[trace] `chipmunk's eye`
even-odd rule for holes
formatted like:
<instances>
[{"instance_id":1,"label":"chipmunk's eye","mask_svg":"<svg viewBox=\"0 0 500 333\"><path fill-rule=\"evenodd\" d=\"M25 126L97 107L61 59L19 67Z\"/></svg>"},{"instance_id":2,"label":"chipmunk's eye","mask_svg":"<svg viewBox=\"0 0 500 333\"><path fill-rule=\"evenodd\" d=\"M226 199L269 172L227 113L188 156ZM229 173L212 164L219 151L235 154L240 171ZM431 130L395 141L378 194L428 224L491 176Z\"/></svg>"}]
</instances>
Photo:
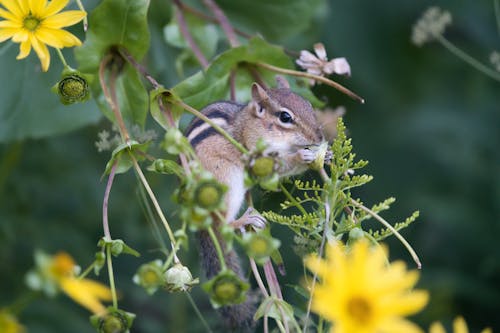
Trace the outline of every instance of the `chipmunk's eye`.
<instances>
[{"instance_id":1,"label":"chipmunk's eye","mask_svg":"<svg viewBox=\"0 0 500 333\"><path fill-rule=\"evenodd\" d=\"M293 121L292 117L289 113L285 111L281 111L279 114L279 120L283 123L291 123Z\"/></svg>"}]
</instances>

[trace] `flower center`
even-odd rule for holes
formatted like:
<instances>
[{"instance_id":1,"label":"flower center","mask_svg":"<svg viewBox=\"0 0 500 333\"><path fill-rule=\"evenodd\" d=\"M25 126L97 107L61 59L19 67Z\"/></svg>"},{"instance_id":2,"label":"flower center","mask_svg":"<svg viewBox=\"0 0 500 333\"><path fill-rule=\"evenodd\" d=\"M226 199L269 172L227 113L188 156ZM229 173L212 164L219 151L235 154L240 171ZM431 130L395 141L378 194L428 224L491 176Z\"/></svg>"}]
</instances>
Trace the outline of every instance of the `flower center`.
<instances>
[{"instance_id":1,"label":"flower center","mask_svg":"<svg viewBox=\"0 0 500 333\"><path fill-rule=\"evenodd\" d=\"M371 318L373 313L371 304L365 299L361 297L353 297L348 301L347 306L347 311L350 316L356 321L361 324L365 324L369 322Z\"/></svg>"},{"instance_id":2,"label":"flower center","mask_svg":"<svg viewBox=\"0 0 500 333\"><path fill-rule=\"evenodd\" d=\"M28 16L24 18L23 23L24 28L31 31L35 31L36 29L39 25L41 21L37 18L29 14Z\"/></svg>"}]
</instances>

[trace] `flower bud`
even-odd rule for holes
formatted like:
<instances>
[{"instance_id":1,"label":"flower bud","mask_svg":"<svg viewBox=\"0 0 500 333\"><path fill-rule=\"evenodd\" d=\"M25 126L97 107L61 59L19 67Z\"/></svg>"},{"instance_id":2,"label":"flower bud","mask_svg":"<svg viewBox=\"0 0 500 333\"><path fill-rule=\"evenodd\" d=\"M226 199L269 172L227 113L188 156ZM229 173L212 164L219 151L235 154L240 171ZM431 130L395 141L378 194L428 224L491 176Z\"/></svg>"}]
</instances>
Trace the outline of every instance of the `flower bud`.
<instances>
[{"instance_id":1,"label":"flower bud","mask_svg":"<svg viewBox=\"0 0 500 333\"><path fill-rule=\"evenodd\" d=\"M165 281L162 270L162 263L159 259L155 261L141 265L136 273L133 278L133 282L141 286L146 290L149 295L153 294L159 287L163 285Z\"/></svg>"},{"instance_id":2,"label":"flower bud","mask_svg":"<svg viewBox=\"0 0 500 333\"><path fill-rule=\"evenodd\" d=\"M349 231L349 241L356 241L365 237L364 231L360 228L359 227L355 227Z\"/></svg>"},{"instance_id":3,"label":"flower bud","mask_svg":"<svg viewBox=\"0 0 500 333\"><path fill-rule=\"evenodd\" d=\"M315 157L314 161L309 164L310 168L317 171L322 169L324 167L325 159L328 149L328 142L324 142L316 149L315 153Z\"/></svg>"},{"instance_id":4,"label":"flower bud","mask_svg":"<svg viewBox=\"0 0 500 333\"><path fill-rule=\"evenodd\" d=\"M200 281L197 279L193 279L192 275L188 268L180 264L175 264L174 266L168 269L165 273L164 277L166 282L165 287L167 291L172 292L187 291L191 289L193 285L198 283Z\"/></svg>"},{"instance_id":5,"label":"flower bud","mask_svg":"<svg viewBox=\"0 0 500 333\"><path fill-rule=\"evenodd\" d=\"M98 333L128 333L133 321L136 315L122 310L112 308L108 308L108 313L101 315L94 315L90 317L91 324L95 327Z\"/></svg>"},{"instance_id":6,"label":"flower bud","mask_svg":"<svg viewBox=\"0 0 500 333\"><path fill-rule=\"evenodd\" d=\"M219 207L222 202L225 189L222 185L214 180L210 179L211 180L205 180L200 182L196 188L194 194L194 203L200 207L211 211Z\"/></svg>"},{"instance_id":7,"label":"flower bud","mask_svg":"<svg viewBox=\"0 0 500 333\"><path fill-rule=\"evenodd\" d=\"M246 251L249 256L255 259L258 263L263 264L269 257L273 252L279 248L280 244L279 240L275 239L263 232L258 232L254 233L246 233L243 238L243 243Z\"/></svg>"},{"instance_id":8,"label":"flower bud","mask_svg":"<svg viewBox=\"0 0 500 333\"><path fill-rule=\"evenodd\" d=\"M202 287L210 296L211 301L214 307L218 307L231 304L238 304L244 301L246 295L245 291L249 288L249 284L243 281L232 271L226 270L227 271L222 271L212 279L205 283Z\"/></svg>"},{"instance_id":9,"label":"flower bud","mask_svg":"<svg viewBox=\"0 0 500 333\"><path fill-rule=\"evenodd\" d=\"M251 173L257 177L265 177L271 175L275 168L275 162L273 158L271 157L262 156L262 157L257 158L251 168Z\"/></svg>"},{"instance_id":10,"label":"flower bud","mask_svg":"<svg viewBox=\"0 0 500 333\"><path fill-rule=\"evenodd\" d=\"M88 75L85 75L78 71L68 67L66 67L63 71L61 76L61 80L52 87L52 91L58 94L60 98L61 103L66 105L75 103L80 102L84 102L90 98L89 77Z\"/></svg>"},{"instance_id":11,"label":"flower bud","mask_svg":"<svg viewBox=\"0 0 500 333\"><path fill-rule=\"evenodd\" d=\"M180 130L176 128L170 128L166 133L164 139L162 143L162 148L166 150L170 154L174 155L178 155L186 149L186 145L188 145L187 139L185 138Z\"/></svg>"}]
</instances>

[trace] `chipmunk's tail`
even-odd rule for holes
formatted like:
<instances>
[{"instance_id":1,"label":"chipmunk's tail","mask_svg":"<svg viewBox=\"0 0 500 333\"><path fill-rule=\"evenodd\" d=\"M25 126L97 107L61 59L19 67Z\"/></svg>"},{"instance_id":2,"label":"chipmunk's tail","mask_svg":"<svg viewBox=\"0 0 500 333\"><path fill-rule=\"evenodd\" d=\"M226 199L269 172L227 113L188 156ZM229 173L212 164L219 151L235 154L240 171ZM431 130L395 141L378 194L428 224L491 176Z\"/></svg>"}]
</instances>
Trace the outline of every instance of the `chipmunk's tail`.
<instances>
[{"instance_id":1,"label":"chipmunk's tail","mask_svg":"<svg viewBox=\"0 0 500 333\"><path fill-rule=\"evenodd\" d=\"M255 322L253 318L256 308L256 304L248 296L243 303L229 306L224 306L218 309L225 327L224 328L230 332L253 332L255 327ZM220 271L220 264L214 244L207 231L199 231L198 235L200 250L200 256L203 269L208 279L214 278ZM217 237L224 253L225 262L227 267L233 271L243 280L245 280L243 272L238 255L234 250L226 251L225 243L221 236L216 232Z\"/></svg>"}]
</instances>

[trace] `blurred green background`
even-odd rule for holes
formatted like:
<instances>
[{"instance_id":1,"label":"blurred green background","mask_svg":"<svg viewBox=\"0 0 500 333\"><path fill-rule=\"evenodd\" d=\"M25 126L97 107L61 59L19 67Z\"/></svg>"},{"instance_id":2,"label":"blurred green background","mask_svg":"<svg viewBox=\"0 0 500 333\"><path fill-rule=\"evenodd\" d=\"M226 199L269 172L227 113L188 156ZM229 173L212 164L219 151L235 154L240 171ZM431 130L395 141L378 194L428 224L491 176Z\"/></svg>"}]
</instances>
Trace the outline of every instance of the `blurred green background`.
<instances>
[{"instance_id":1,"label":"blurred green background","mask_svg":"<svg viewBox=\"0 0 500 333\"><path fill-rule=\"evenodd\" d=\"M358 193L368 205L390 196L399 199L385 216L390 221L399 221L418 208L422 217L403 233L421 256L423 264L420 287L431 291L431 303L416 319L424 328L437 319L449 322L458 313L465 317L473 333L486 326L500 331L500 248L497 244L500 228L500 84L470 67L435 42L418 48L410 40L412 26L428 6L437 5L451 12L454 24L445 33L448 39L486 64L491 51L500 49L500 40L493 9L493 1L388 1L333 0L317 4L315 17L301 32L282 38L276 33L270 40L296 50L311 48L313 43L323 41L330 57L345 56L352 67L352 79L338 79L367 100L363 106L328 88L315 89L332 106L344 105L347 111L345 121L359 157L370 161L367 171L376 179ZM61 109L57 106L44 112L57 112L76 128L82 123L92 124L74 131L45 138L43 131L33 131L34 138L0 143L0 307L12 304L28 291L22 277L33 265L33 251L38 248L53 253L60 250L68 251L82 267L90 263L102 233L101 213L105 182L100 180L109 154L98 153L94 145L99 131L110 128L109 122L99 118L96 106L91 102ZM203 330L185 296L160 292L150 297L130 280L140 264L159 256L158 245L142 211L136 191L137 182L130 171L116 179L110 198L110 222L113 237L122 239L142 253L141 259L123 255L114 261L117 284L122 293L121 307L139 316L131 332L199 332ZM39 64L34 55L21 62L14 60L19 46L0 47L0 97L0 122L6 124L17 116L31 128L43 128L43 114L37 108L38 100L53 99L49 102L58 105L57 97L49 92L49 87L57 81L61 67L53 52L53 66L48 74L29 72ZM19 316L29 332L92 332L87 312L62 295L55 300L40 298L30 303ZM150 10L152 46L144 62L151 73L168 88L179 81L173 64L179 52L164 44L162 27L170 20L170 4L153 1ZM177 184L174 179L147 174L166 211L173 212L170 195ZM281 283L297 283L302 273L299 258L291 254L285 257L288 273ZM204 294L196 287L192 294L209 321L217 319ZM199 275L196 247L192 238L190 251L181 253L195 275ZM390 239L391 259L400 258L414 265L400 243ZM288 252L291 234L276 227L273 231L285 240L283 252ZM247 1L236 2L222 1L231 19L231 8L248 5ZM301 301L291 290L285 290L292 303ZM9 129L0 125L2 141ZM249 12L249 20L255 15L267 14ZM89 1L89 11L97 1ZM99 277L106 282L106 271Z\"/></svg>"}]
</instances>

